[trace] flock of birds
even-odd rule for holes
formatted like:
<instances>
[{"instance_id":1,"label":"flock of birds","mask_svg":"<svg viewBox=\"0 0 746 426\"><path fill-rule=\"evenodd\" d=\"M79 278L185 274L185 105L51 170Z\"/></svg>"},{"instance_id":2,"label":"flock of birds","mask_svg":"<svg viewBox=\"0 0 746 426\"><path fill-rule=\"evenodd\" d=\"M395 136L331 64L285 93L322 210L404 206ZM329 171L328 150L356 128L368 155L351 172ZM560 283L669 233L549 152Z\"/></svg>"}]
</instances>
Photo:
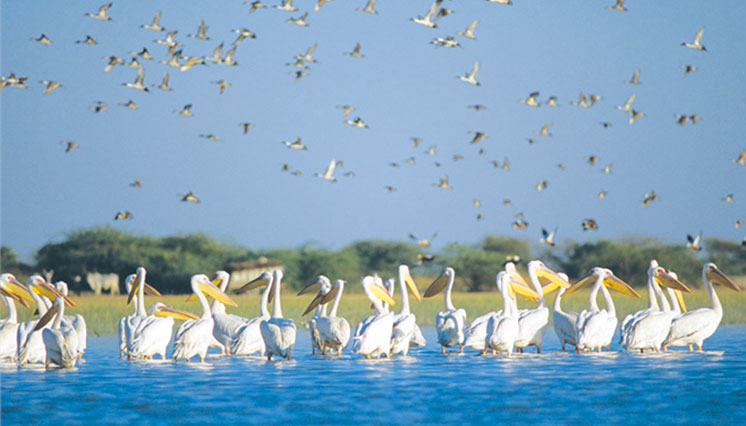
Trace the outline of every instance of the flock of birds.
<instances>
[{"instance_id":1,"label":"flock of birds","mask_svg":"<svg viewBox=\"0 0 746 426\"><path fill-rule=\"evenodd\" d=\"M564 351L566 345L574 345L576 352L609 350L618 322L610 290L640 298L639 294L609 269L596 267L574 284L569 283L567 275L553 271L540 260L533 260L526 265L530 285L509 261L496 275L496 287L502 298L502 309L478 317L467 324L466 310L454 306L451 296L455 277L454 268L446 267L424 292L425 299L444 292L444 310L436 314L437 341L444 355L447 348L473 348L482 354L505 352L508 356L532 346L540 354L550 315L545 296L558 289L553 305L553 327ZM262 287L259 316L251 319L226 312L226 305L238 306L226 293L231 276L225 271L217 271L211 279L205 274L192 275L190 300L198 300L202 309L201 316L156 302L145 308L145 294L160 296L159 292L146 282L146 268L140 267L126 278L128 302L134 304L134 311L119 321L119 352L129 360L166 359L167 348L173 337L172 359L190 361L196 357L203 363L211 346L219 348L221 355L273 357L292 360L297 330L294 320L283 317L281 302L282 270L266 272L237 289L236 294ZM384 281L376 274L362 277L361 285L375 313L363 320L352 330L348 321L337 313L346 282L320 275L297 294L318 291L302 315L315 311L309 323L313 355L340 356L345 347L366 359L408 355L409 349L425 346L426 341L410 309L409 294L423 301L407 265L399 265L397 278ZM0 275L0 295L8 314L0 324L0 360L14 362L21 366L42 362L46 367L72 368L84 354L87 346L86 322L81 315L65 315L65 308L76 306L67 296L67 286L63 281L50 286L40 275L31 275L24 286L10 273ZM688 311L683 296L689 289L675 274L651 260L647 278L648 308L625 316L620 327L620 346L629 351L664 351L675 346L702 349L703 342L715 332L724 313L713 284L741 292L740 288L711 262L703 265L702 278L711 300L710 306ZM579 312L563 312L561 300L587 284L592 284L587 308ZM36 308L40 317L18 324L15 303ZM517 309L517 294L537 304L534 308ZM397 280L401 296L399 313L394 313ZM606 307L601 310L597 301L600 292ZM184 320L172 335L176 319Z\"/></svg>"},{"instance_id":2,"label":"flock of birds","mask_svg":"<svg viewBox=\"0 0 746 426\"><path fill-rule=\"evenodd\" d=\"M140 25L142 29L166 34L153 42L168 49L161 64L183 72L208 63L224 66L237 66L236 50L245 39L256 39L256 34L245 28L232 29L237 36L230 49L223 53L224 42L219 44L210 56L185 56L183 43L177 39L178 31L164 28L160 23L162 16L159 9L151 22ZM133 82L122 82L122 86L145 92L156 89L168 92L172 90L169 84L169 72L165 71L159 84L145 85L145 61L156 61L147 48L128 52L133 56L129 62L119 56L104 56L106 64L102 71L109 73L116 65L137 69L137 74ZM410 18L411 22L429 28L438 28L438 22L455 12L442 4L444 0L435 0L424 15ZM286 66L296 69L290 73L297 81L308 75L308 69L317 62L313 55L318 43L313 43L307 50L296 55ZM435 37L430 43L438 47L451 48L461 46L456 37L476 41L479 20L475 20L462 31L456 32L454 36ZM535 91L517 101L529 107L558 107L556 95L540 101L540 91ZM647 115L633 106L637 94L632 94L624 103L615 108L629 115L630 126ZM329 182L337 182L338 171L344 162L332 158L327 167L313 175ZM370 127L362 118L349 116L356 108L351 105L337 105L343 112L344 124L363 129ZM480 61L476 60L470 70L455 77L468 84L479 86ZM581 92L572 105L589 109L602 99L601 95ZM27 77L12 74L1 77L2 87L28 88ZM704 30L702 26L691 41L682 41L681 46L703 52L707 51L702 41ZM99 21L111 21L109 13L114 3L106 3L94 12L87 12L86 16ZM702 118L697 114L676 114L676 123L682 126L689 122L695 124ZM186 35L197 40L210 40L207 34L209 26L202 20L195 34ZM54 80L41 80L45 96L64 85ZM556 227L551 233L545 228L541 228L542 234L541 242L554 246L557 231ZM272 8L286 12L298 12L292 0L284 0ZM489 137L485 131L469 130L471 137L469 144L477 144ZM299 135L292 141L281 141L291 150L307 150ZM289 18L286 22L301 26L308 26L308 10L301 15ZM352 50L343 54L356 59L366 58L361 45L356 42ZM534 133L539 137L551 137L552 121L541 125ZM447 173L431 186L447 190L453 190ZM599 229L595 219L586 217L580 221L583 231ZM269 7L257 0L244 2L250 13ZM374 0L368 0L364 6L355 10L377 16ZM659 197L652 189L642 197L642 206L647 207ZM501 160L489 160L495 168L510 170L510 162L507 156ZM177 195L181 201L199 203L200 199L192 191ZM511 225L516 229L526 229L528 225L521 211ZM281 170L296 176L302 176L303 172L287 163L281 163ZM54 42L45 34L29 38L34 42L49 46ZM220 79L209 83L215 84L221 94L232 86L230 82ZM128 209L115 213L114 220L129 220L135 217ZM184 117L192 117L192 103L172 112ZM636 69L629 81L623 82L632 86L640 85L640 69ZM619 0L605 8L626 13L623 0ZM67 154L80 147L76 141L62 141ZM82 45L98 45L95 36L87 35L84 39L75 42ZM97 101L90 108L97 113L108 110L105 102ZM746 150L742 150L733 163L746 166ZM238 124L246 135L256 124L252 122L242 122ZM534 186L537 191L546 190L550 182L543 178ZM600 160L596 154L584 156L589 165L593 166ZM204 133L199 136L210 141L220 141L220 137L212 133ZM685 75L698 69L696 65L684 64L682 68ZM138 105L131 100L118 105L137 110ZM318 13L328 0L318 0L314 8ZM435 155L437 146L431 144L424 154ZM511 0L487 0L492 3L511 5ZM606 174L612 174L612 164L608 163L601 171ZM388 184L382 187L389 192L397 191L396 185ZM477 112L486 108L483 104L468 105ZM420 137L412 137L413 147L417 148L421 141ZM604 199L607 195L607 190L600 189L597 198ZM406 164L415 165L415 156L405 159ZM389 166L399 168L401 161L389 161ZM142 179L138 177L132 187L140 188ZM453 162L465 158L460 154L453 154ZM351 170L344 173L344 177L354 177L355 173ZM482 220L485 214L481 211L476 214L476 220ZM536 143L536 138L525 138L531 144ZM564 171L566 165L559 163L557 167ZM604 128L610 127L612 123L602 122ZM442 168L443 164L436 161L434 166ZM689 241L691 248L695 238L690 236ZM477 152L482 156L486 151L482 148ZM510 205L510 199L505 199L503 204ZM736 220L736 229L742 221Z\"/></svg>"}]
</instances>

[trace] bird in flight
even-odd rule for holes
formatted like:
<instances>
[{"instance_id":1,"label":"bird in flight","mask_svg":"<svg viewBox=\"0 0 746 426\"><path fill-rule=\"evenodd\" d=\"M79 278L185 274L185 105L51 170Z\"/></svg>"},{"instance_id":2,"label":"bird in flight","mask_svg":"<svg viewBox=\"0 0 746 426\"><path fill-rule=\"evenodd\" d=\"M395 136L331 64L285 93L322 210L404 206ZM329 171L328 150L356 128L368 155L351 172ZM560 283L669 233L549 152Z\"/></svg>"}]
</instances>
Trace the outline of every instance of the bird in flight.
<instances>
[{"instance_id":1,"label":"bird in flight","mask_svg":"<svg viewBox=\"0 0 746 426\"><path fill-rule=\"evenodd\" d=\"M597 222L594 219L590 218L585 218L582 223L582 227L583 231L592 230L597 230L598 228Z\"/></svg>"},{"instance_id":2,"label":"bird in flight","mask_svg":"<svg viewBox=\"0 0 746 426\"><path fill-rule=\"evenodd\" d=\"M308 15L308 12L304 12L300 17L296 18L290 18L286 20L286 22L295 24L299 26L306 27L310 26L305 21Z\"/></svg>"},{"instance_id":3,"label":"bird in flight","mask_svg":"<svg viewBox=\"0 0 746 426\"><path fill-rule=\"evenodd\" d=\"M622 6L625 0L616 0L616 3L612 6L608 5L607 4L606 9L616 10L617 11L621 11L623 12L628 10Z\"/></svg>"},{"instance_id":4,"label":"bird in flight","mask_svg":"<svg viewBox=\"0 0 746 426\"><path fill-rule=\"evenodd\" d=\"M188 104L184 106L182 110L173 110L173 112L186 117L192 117L193 115L191 112L192 104Z\"/></svg>"},{"instance_id":5,"label":"bird in flight","mask_svg":"<svg viewBox=\"0 0 746 426\"><path fill-rule=\"evenodd\" d=\"M314 175L331 182L336 182L337 180L333 175L337 162L335 159L332 159L330 163L324 171L322 175L322 173L315 173Z\"/></svg>"},{"instance_id":6,"label":"bird in flight","mask_svg":"<svg viewBox=\"0 0 746 426\"><path fill-rule=\"evenodd\" d=\"M299 10L292 5L293 1L294 0L283 0L281 5L275 5L274 8L281 10L292 12L294 12Z\"/></svg>"},{"instance_id":7,"label":"bird in flight","mask_svg":"<svg viewBox=\"0 0 746 426\"><path fill-rule=\"evenodd\" d=\"M96 45L98 44L97 40L93 37L89 35L86 35L86 38L83 40L78 40L74 43L79 44L92 45Z\"/></svg>"},{"instance_id":8,"label":"bird in flight","mask_svg":"<svg viewBox=\"0 0 746 426\"><path fill-rule=\"evenodd\" d=\"M442 1L443 0L436 0L431 6L427 13L422 17L410 18L410 20L418 24L420 24L430 28L437 28L437 26L432 19Z\"/></svg>"},{"instance_id":9,"label":"bird in flight","mask_svg":"<svg viewBox=\"0 0 746 426\"><path fill-rule=\"evenodd\" d=\"M207 31L209 27L205 26L204 20L201 20L199 25L198 27L197 34L188 34L187 36L189 37L198 39L203 40L210 40L210 39L207 35Z\"/></svg>"},{"instance_id":10,"label":"bird in flight","mask_svg":"<svg viewBox=\"0 0 746 426\"><path fill-rule=\"evenodd\" d=\"M52 42L46 35L42 33L39 37L40 38L35 38L31 37L30 40L35 41L42 44L46 45L50 45L53 43Z\"/></svg>"},{"instance_id":11,"label":"bird in flight","mask_svg":"<svg viewBox=\"0 0 746 426\"><path fill-rule=\"evenodd\" d=\"M479 70L479 61L477 60L474 65L473 69L468 73L462 76L458 76L459 79L473 85L480 86L480 83L476 80L476 76Z\"/></svg>"},{"instance_id":12,"label":"bird in flight","mask_svg":"<svg viewBox=\"0 0 746 426\"><path fill-rule=\"evenodd\" d=\"M695 251L700 251L702 250L702 246L700 245L701 235L702 237L702 232L701 232L695 237L691 236L693 235L687 234L687 247L692 249Z\"/></svg>"},{"instance_id":13,"label":"bird in flight","mask_svg":"<svg viewBox=\"0 0 746 426\"><path fill-rule=\"evenodd\" d=\"M742 149L739 154L737 158L730 161L739 165L746 166L746 149Z\"/></svg>"},{"instance_id":14,"label":"bird in flight","mask_svg":"<svg viewBox=\"0 0 746 426\"><path fill-rule=\"evenodd\" d=\"M344 52L344 55L353 57L358 58L364 58L364 55L360 52L361 48L360 43L356 42L353 48L353 52Z\"/></svg>"},{"instance_id":15,"label":"bird in flight","mask_svg":"<svg viewBox=\"0 0 746 426\"><path fill-rule=\"evenodd\" d=\"M478 131L469 130L468 133L474 135L472 139L472 140L468 143L473 144L480 142L482 139L486 139L488 137L487 134L482 132Z\"/></svg>"},{"instance_id":16,"label":"bird in flight","mask_svg":"<svg viewBox=\"0 0 746 426\"><path fill-rule=\"evenodd\" d=\"M177 196L181 198L181 201L186 202L188 202L199 203L200 201L192 191L190 191L185 194L177 194Z\"/></svg>"},{"instance_id":17,"label":"bird in flight","mask_svg":"<svg viewBox=\"0 0 746 426\"><path fill-rule=\"evenodd\" d=\"M114 220L118 220L120 219L125 220L134 218L133 217L133 215L128 211L120 211L118 212L117 212L114 218Z\"/></svg>"},{"instance_id":18,"label":"bird in flight","mask_svg":"<svg viewBox=\"0 0 746 426\"><path fill-rule=\"evenodd\" d=\"M46 85L46 87L42 95L46 95L52 92L52 91L58 87L62 87L62 86L59 82L48 80L41 80L40 83Z\"/></svg>"},{"instance_id":19,"label":"bird in flight","mask_svg":"<svg viewBox=\"0 0 746 426\"><path fill-rule=\"evenodd\" d=\"M526 99L519 99L518 102L523 103L529 106L538 107L540 106L536 99L539 95L539 94L540 93L537 91L530 93Z\"/></svg>"},{"instance_id":20,"label":"bird in flight","mask_svg":"<svg viewBox=\"0 0 746 426\"><path fill-rule=\"evenodd\" d=\"M141 182L142 182L142 178L141 177L137 177L134 182L130 183L129 186L136 188L140 188L142 187Z\"/></svg>"},{"instance_id":21,"label":"bird in flight","mask_svg":"<svg viewBox=\"0 0 746 426\"><path fill-rule=\"evenodd\" d=\"M226 88L231 86L231 84L230 83L222 79L217 81L212 81L211 84L215 84L218 86L220 95L221 93L222 95L225 89Z\"/></svg>"},{"instance_id":22,"label":"bird in flight","mask_svg":"<svg viewBox=\"0 0 746 426\"><path fill-rule=\"evenodd\" d=\"M138 74L136 79L134 83L122 83L124 86L147 92L149 92L149 89L143 84L145 73L143 68L138 69Z\"/></svg>"},{"instance_id":23,"label":"bird in flight","mask_svg":"<svg viewBox=\"0 0 746 426\"><path fill-rule=\"evenodd\" d=\"M132 109L138 109L139 107L135 102L130 99L127 103L118 103L118 105Z\"/></svg>"},{"instance_id":24,"label":"bird in flight","mask_svg":"<svg viewBox=\"0 0 746 426\"><path fill-rule=\"evenodd\" d=\"M301 139L300 137L296 137L293 142L286 141L282 141L283 144L289 148L294 149L303 150L307 150L307 147L301 143Z\"/></svg>"},{"instance_id":25,"label":"bird in flight","mask_svg":"<svg viewBox=\"0 0 746 426\"><path fill-rule=\"evenodd\" d=\"M344 122L352 126L360 128L367 128L369 127L360 117L356 117L352 120L345 120Z\"/></svg>"},{"instance_id":26,"label":"bird in flight","mask_svg":"<svg viewBox=\"0 0 746 426\"><path fill-rule=\"evenodd\" d=\"M356 11L364 12L369 14L376 15L378 11L374 10L375 1L377 0L368 0L364 8L356 8Z\"/></svg>"},{"instance_id":27,"label":"bird in flight","mask_svg":"<svg viewBox=\"0 0 746 426\"><path fill-rule=\"evenodd\" d=\"M85 13L85 16L88 16L98 20L106 21L110 21L112 19L107 15L107 11L112 7L113 3L108 3L103 5L101 5L96 14L89 13L89 12Z\"/></svg>"},{"instance_id":28,"label":"bird in flight","mask_svg":"<svg viewBox=\"0 0 746 426\"><path fill-rule=\"evenodd\" d=\"M211 133L207 134L200 134L199 136L202 138L212 141L220 141L221 139L215 135Z\"/></svg>"},{"instance_id":29,"label":"bird in flight","mask_svg":"<svg viewBox=\"0 0 746 426\"><path fill-rule=\"evenodd\" d=\"M659 197L655 192L654 189L650 191L652 192L644 194L642 205L643 207L647 207L651 204L650 203L660 198Z\"/></svg>"},{"instance_id":30,"label":"bird in flight","mask_svg":"<svg viewBox=\"0 0 746 426\"><path fill-rule=\"evenodd\" d=\"M474 31L480 20L476 20L469 24L464 32L456 32L456 35L459 35L470 39L475 40L475 38Z\"/></svg>"},{"instance_id":31,"label":"bird in flight","mask_svg":"<svg viewBox=\"0 0 746 426\"><path fill-rule=\"evenodd\" d=\"M556 246L555 245L554 239L557 231L557 227L550 233L544 228L541 229L542 234L542 238L540 240L541 243L544 243L552 247Z\"/></svg>"},{"instance_id":32,"label":"bird in flight","mask_svg":"<svg viewBox=\"0 0 746 426\"><path fill-rule=\"evenodd\" d=\"M344 110L343 111L343 116L346 117L347 117L349 113L355 110L356 109L352 106L348 105L337 105L336 108Z\"/></svg>"},{"instance_id":33,"label":"bird in flight","mask_svg":"<svg viewBox=\"0 0 746 426\"><path fill-rule=\"evenodd\" d=\"M252 127L256 126L252 123L248 122L243 122L245 123L239 123L240 127L241 125L243 129L243 134L247 134Z\"/></svg>"},{"instance_id":34,"label":"bird in flight","mask_svg":"<svg viewBox=\"0 0 746 426\"><path fill-rule=\"evenodd\" d=\"M430 247L431 243L436 236L437 236L437 232L425 239L420 239L413 234L409 232L409 238L414 241L419 245L423 247Z\"/></svg>"},{"instance_id":35,"label":"bird in flight","mask_svg":"<svg viewBox=\"0 0 746 426\"><path fill-rule=\"evenodd\" d=\"M545 136L553 136L551 135L553 134L549 133L549 129L553 124L554 123L550 122L544 125L543 125L539 131L534 131L535 134Z\"/></svg>"},{"instance_id":36,"label":"bird in flight","mask_svg":"<svg viewBox=\"0 0 746 426\"><path fill-rule=\"evenodd\" d=\"M65 153L69 153L72 149L77 148L79 148L79 146L76 142L70 141L71 142L62 141L61 144L66 145Z\"/></svg>"},{"instance_id":37,"label":"bird in flight","mask_svg":"<svg viewBox=\"0 0 746 426\"><path fill-rule=\"evenodd\" d=\"M161 82L159 85L153 84L150 86L152 87L160 89L165 91L169 91L173 90L169 87L169 76L168 71L165 71Z\"/></svg>"},{"instance_id":38,"label":"bird in flight","mask_svg":"<svg viewBox=\"0 0 746 426\"><path fill-rule=\"evenodd\" d=\"M163 31L164 27L160 26L159 22L161 17L161 10L159 10L156 14L151 24L145 25L146 24L140 25L141 28L148 29L155 31Z\"/></svg>"},{"instance_id":39,"label":"bird in flight","mask_svg":"<svg viewBox=\"0 0 746 426\"><path fill-rule=\"evenodd\" d=\"M632 76L631 80L623 82L626 84L638 85L640 84L639 79L640 70L638 69L636 69Z\"/></svg>"},{"instance_id":40,"label":"bird in flight","mask_svg":"<svg viewBox=\"0 0 746 426\"><path fill-rule=\"evenodd\" d=\"M694 65L681 65L680 68L684 69L684 74L685 76L689 73L698 69L698 67Z\"/></svg>"},{"instance_id":41,"label":"bird in flight","mask_svg":"<svg viewBox=\"0 0 746 426\"><path fill-rule=\"evenodd\" d=\"M452 190L454 188L448 184L448 175L444 175L444 176L440 178L439 183L433 183L432 185L439 188Z\"/></svg>"},{"instance_id":42,"label":"bird in flight","mask_svg":"<svg viewBox=\"0 0 746 426\"><path fill-rule=\"evenodd\" d=\"M695 36L694 40L690 43L683 42L681 43L683 46L702 51L707 51L707 49L701 43L701 39L704 31L704 27L702 27L697 33Z\"/></svg>"}]
</instances>

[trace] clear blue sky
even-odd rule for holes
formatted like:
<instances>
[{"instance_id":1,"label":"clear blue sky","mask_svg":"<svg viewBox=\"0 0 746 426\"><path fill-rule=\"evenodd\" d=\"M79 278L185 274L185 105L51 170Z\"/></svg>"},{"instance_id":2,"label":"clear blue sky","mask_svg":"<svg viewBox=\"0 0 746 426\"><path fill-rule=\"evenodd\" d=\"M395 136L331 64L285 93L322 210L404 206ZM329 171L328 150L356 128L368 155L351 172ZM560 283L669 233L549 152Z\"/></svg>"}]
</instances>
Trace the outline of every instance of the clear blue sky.
<instances>
[{"instance_id":1,"label":"clear blue sky","mask_svg":"<svg viewBox=\"0 0 746 426\"><path fill-rule=\"evenodd\" d=\"M28 2L2 6L2 74L28 75L29 89L2 89L2 241L27 257L46 242L60 240L71 229L109 224L122 231L160 235L201 232L253 248L292 247L311 242L334 249L359 239L406 240L409 232L425 237L436 232L435 250L449 242L474 243L493 233L539 240L541 228L558 229L557 241L647 235L684 245L687 232L741 241L746 228L734 229L735 219L746 220L746 167L731 162L746 145L746 2L626 1L627 13L604 9L614 1L537 2L518 0L511 7L480 1L445 1L440 5L455 11L431 29L408 20L426 13L432 2L378 0L376 16L355 11L367 1L331 1L315 12L312 0L296 0L297 13L272 8L280 0L267 0L267 8L252 13L239 0L208 7L200 1L115 1L106 23L83 15L97 10L103 2ZM158 10L162 10L161 24L176 34L186 56L209 56L221 41L226 52L236 36L230 31L244 26L258 35L238 45L235 66L200 65L183 72L159 63L168 48L153 41L166 35L139 27L150 23ZM145 46L156 60L141 60L148 88L169 71L172 92L143 92L121 85L135 80L137 70L119 65L106 74L103 56L116 55L128 61ZM297 83L285 64L318 42L308 74ZM461 48L435 47L429 41L462 31L477 18L476 41L456 36ZM370 128L361 130L344 123L339 104L350 104ZM540 90L540 102L557 95L559 107L532 108L516 101ZM634 108L647 114L630 127L627 114L614 108L636 93ZM312 175L323 171L332 158L343 161L334 184ZM582 91L603 96L591 109L570 105ZM471 70L476 59L480 61L479 88L456 79ZM703 27L706 53L682 47ZM280 143L300 135L308 151L290 150ZM190 38L203 18L209 27L207 41ZM64 86L45 96L40 80L57 80ZM592 217L600 224L598 232L582 232L581 220ZM203 201L199 204L181 202L176 195L191 190ZM676 113L703 117L695 124L677 125ZM661 197L645 209L640 205L644 194L652 189ZM517 212L525 213L526 231L510 227ZM483 131L490 137L471 146L469 130ZM488 162L509 157L510 171L497 170ZM284 22L309 11L306 28ZM118 210L132 211L132 221L112 220ZM233 84L221 95L213 82L222 78ZM447 173L453 191L433 187ZM97 101L105 101L109 110L96 114L89 108ZM283 162L304 173L300 178L280 170ZM363 59L343 55L360 42ZM44 33L54 42L48 46L29 40ZM96 37L98 46L74 44L88 35ZM533 133L551 121L551 138ZM172 113L191 103L193 118ZM641 85L624 84L639 67ZM76 141L80 147L67 154L61 141ZM257 126L244 136L238 123L247 121ZM117 105L131 99L141 107L135 111ZM601 157L593 168L584 161L588 154ZM699 69L684 77L683 64L696 65ZM198 137L209 132L221 138L217 143ZM481 103L489 108L477 113L466 106ZM549 182L544 192L533 189L541 179ZM128 186L137 177L142 177L142 189ZM414 149L409 137L421 137L422 144ZM429 145L437 145L435 157L424 153ZM603 201L595 196L601 189L609 192ZM471 205L474 198L482 199L481 209ZM612 174L600 171L611 162ZM732 193L734 204L721 199Z\"/></svg>"}]
</instances>

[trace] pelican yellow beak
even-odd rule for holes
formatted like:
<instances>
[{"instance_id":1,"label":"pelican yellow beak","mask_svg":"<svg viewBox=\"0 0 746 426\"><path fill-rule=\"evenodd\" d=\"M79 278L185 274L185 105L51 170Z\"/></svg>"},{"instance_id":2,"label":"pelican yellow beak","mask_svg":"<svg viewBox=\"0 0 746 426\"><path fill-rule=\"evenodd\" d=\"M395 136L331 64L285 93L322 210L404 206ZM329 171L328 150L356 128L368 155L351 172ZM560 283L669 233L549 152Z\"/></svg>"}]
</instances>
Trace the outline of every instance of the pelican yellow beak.
<instances>
[{"instance_id":1,"label":"pelican yellow beak","mask_svg":"<svg viewBox=\"0 0 746 426\"><path fill-rule=\"evenodd\" d=\"M25 286L16 280L11 280L5 284L4 288L10 297L17 301L21 304L27 308L29 308L34 301L30 294Z\"/></svg>"},{"instance_id":2,"label":"pelican yellow beak","mask_svg":"<svg viewBox=\"0 0 746 426\"><path fill-rule=\"evenodd\" d=\"M38 294L46 297L53 302L57 297L62 297L66 306L69 307L73 307L78 306L72 300L58 291L52 285L45 283L40 284L36 284L31 288Z\"/></svg>"},{"instance_id":3,"label":"pelican yellow beak","mask_svg":"<svg viewBox=\"0 0 746 426\"><path fill-rule=\"evenodd\" d=\"M390 305L390 306L394 306L395 302L387 290L382 287L378 285L370 285L369 289L373 295L382 301Z\"/></svg>"},{"instance_id":4,"label":"pelican yellow beak","mask_svg":"<svg viewBox=\"0 0 746 426\"><path fill-rule=\"evenodd\" d=\"M200 282L198 285L199 290L204 294L226 305L235 306L239 306L231 298L210 282Z\"/></svg>"},{"instance_id":5,"label":"pelican yellow beak","mask_svg":"<svg viewBox=\"0 0 746 426\"><path fill-rule=\"evenodd\" d=\"M144 283L144 293L150 295L158 296L162 296L162 294L157 290L153 287L147 283Z\"/></svg>"},{"instance_id":6,"label":"pelican yellow beak","mask_svg":"<svg viewBox=\"0 0 746 426\"><path fill-rule=\"evenodd\" d=\"M306 309L303 313L302 316L304 316L310 312L322 303L324 298L326 297L320 293L318 293L310 303Z\"/></svg>"},{"instance_id":7,"label":"pelican yellow beak","mask_svg":"<svg viewBox=\"0 0 746 426\"><path fill-rule=\"evenodd\" d=\"M587 284L596 280L596 276L592 274L588 274L582 278L577 282L569 287L564 294L564 296L566 296L574 292L581 287Z\"/></svg>"},{"instance_id":8,"label":"pelican yellow beak","mask_svg":"<svg viewBox=\"0 0 746 426\"><path fill-rule=\"evenodd\" d=\"M313 290L318 291L320 288L321 282L318 278L300 290L297 294L299 296L307 293L312 291Z\"/></svg>"},{"instance_id":9,"label":"pelican yellow beak","mask_svg":"<svg viewBox=\"0 0 746 426\"><path fill-rule=\"evenodd\" d=\"M173 308L167 306L154 313L154 316L161 317L172 317L175 319L184 320L188 320L190 319L195 320L200 318L196 315L189 312Z\"/></svg>"},{"instance_id":10,"label":"pelican yellow beak","mask_svg":"<svg viewBox=\"0 0 746 426\"><path fill-rule=\"evenodd\" d=\"M683 297L683 293L682 292L678 290L674 290L674 293L679 304L682 312L683 313L687 312L687 309L685 301Z\"/></svg>"},{"instance_id":11,"label":"pelican yellow beak","mask_svg":"<svg viewBox=\"0 0 746 426\"><path fill-rule=\"evenodd\" d=\"M50 307L44 315L38 320L34 330L35 331L41 330L56 314L59 308L57 303L54 303L52 307Z\"/></svg>"},{"instance_id":12,"label":"pelican yellow beak","mask_svg":"<svg viewBox=\"0 0 746 426\"><path fill-rule=\"evenodd\" d=\"M537 278L546 280L549 282L542 288L544 295L548 294L557 289L561 287L567 289L570 287L570 283L569 283L562 278L554 271L544 266L543 268L539 268L536 272Z\"/></svg>"},{"instance_id":13,"label":"pelican yellow beak","mask_svg":"<svg viewBox=\"0 0 746 426\"><path fill-rule=\"evenodd\" d=\"M410 292L414 295L417 300L421 302L422 298L409 272L407 272L404 277L405 282Z\"/></svg>"},{"instance_id":14,"label":"pelican yellow beak","mask_svg":"<svg viewBox=\"0 0 746 426\"><path fill-rule=\"evenodd\" d=\"M729 288L738 292L743 291L735 283L715 266L711 266L709 270L706 273L706 277L709 281L725 287Z\"/></svg>"},{"instance_id":15,"label":"pelican yellow beak","mask_svg":"<svg viewBox=\"0 0 746 426\"><path fill-rule=\"evenodd\" d=\"M683 292L692 293L690 289L680 281L667 273L668 272L663 271L655 274L654 278L659 285L670 288L674 290L683 291Z\"/></svg>"},{"instance_id":16,"label":"pelican yellow beak","mask_svg":"<svg viewBox=\"0 0 746 426\"><path fill-rule=\"evenodd\" d=\"M253 289L265 286L270 282L263 274L239 288L234 291L238 294L244 293Z\"/></svg>"},{"instance_id":17,"label":"pelican yellow beak","mask_svg":"<svg viewBox=\"0 0 746 426\"><path fill-rule=\"evenodd\" d=\"M510 271L509 274L510 282L510 286L515 293L524 297L525 298L534 302L538 302L539 296L536 292L529 288L529 287L522 275L516 271Z\"/></svg>"},{"instance_id":18,"label":"pelican yellow beak","mask_svg":"<svg viewBox=\"0 0 746 426\"><path fill-rule=\"evenodd\" d=\"M448 282L448 277L442 272L439 277L434 280L424 293L423 297L428 298L434 296L442 291L446 286Z\"/></svg>"},{"instance_id":19,"label":"pelican yellow beak","mask_svg":"<svg viewBox=\"0 0 746 426\"><path fill-rule=\"evenodd\" d=\"M641 296L625 282L613 274L604 278L603 283L605 286L618 292L627 295L639 298L641 298Z\"/></svg>"}]
</instances>

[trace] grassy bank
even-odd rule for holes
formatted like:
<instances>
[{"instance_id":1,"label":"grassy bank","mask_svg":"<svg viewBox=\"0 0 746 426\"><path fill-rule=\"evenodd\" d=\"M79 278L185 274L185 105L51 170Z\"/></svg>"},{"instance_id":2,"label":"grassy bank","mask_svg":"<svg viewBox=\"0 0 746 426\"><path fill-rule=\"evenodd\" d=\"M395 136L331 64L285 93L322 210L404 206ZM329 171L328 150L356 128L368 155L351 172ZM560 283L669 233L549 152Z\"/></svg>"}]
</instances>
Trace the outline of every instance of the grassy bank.
<instances>
[{"instance_id":1,"label":"grassy bank","mask_svg":"<svg viewBox=\"0 0 746 426\"><path fill-rule=\"evenodd\" d=\"M115 296L86 294L73 297L78 306L65 312L82 314L87 320L89 335L103 335L116 333L118 321L133 310L132 305L126 305L126 296ZM458 307L463 307L467 313L467 322L485 313L501 309L502 302L497 292L479 292L475 293L457 292L453 294L453 302ZM739 293L721 289L718 293L724 309L723 324L746 324L746 292ZM353 327L362 319L371 315L370 304L364 294L345 294L339 308L339 315L347 318ZM410 296L411 311L416 315L418 324L425 325L432 325L437 312L443 309L443 301L442 294L419 303ZM302 328L312 315L300 316L314 295L296 296L285 292L283 299L283 312L286 317L294 319ZM237 308L229 307L227 312L246 317L256 317L259 311L259 295L230 295L239 304ZM627 314L647 307L647 297L643 290L641 300L617 294L613 295L619 321ZM171 295L158 298L146 297L146 307L158 300L168 305L200 314L200 305L196 302L185 303L186 295ZM563 299L562 306L564 311L580 311L587 306L588 288ZM686 301L690 310L709 305L709 297L704 289L696 289L692 295L686 295ZM30 319L32 312L20 306L19 311L19 321ZM525 308L531 307L530 302L519 300L520 307ZM547 302L550 307L555 297L552 293ZM603 306L603 298L599 297L600 305Z\"/></svg>"}]
</instances>

